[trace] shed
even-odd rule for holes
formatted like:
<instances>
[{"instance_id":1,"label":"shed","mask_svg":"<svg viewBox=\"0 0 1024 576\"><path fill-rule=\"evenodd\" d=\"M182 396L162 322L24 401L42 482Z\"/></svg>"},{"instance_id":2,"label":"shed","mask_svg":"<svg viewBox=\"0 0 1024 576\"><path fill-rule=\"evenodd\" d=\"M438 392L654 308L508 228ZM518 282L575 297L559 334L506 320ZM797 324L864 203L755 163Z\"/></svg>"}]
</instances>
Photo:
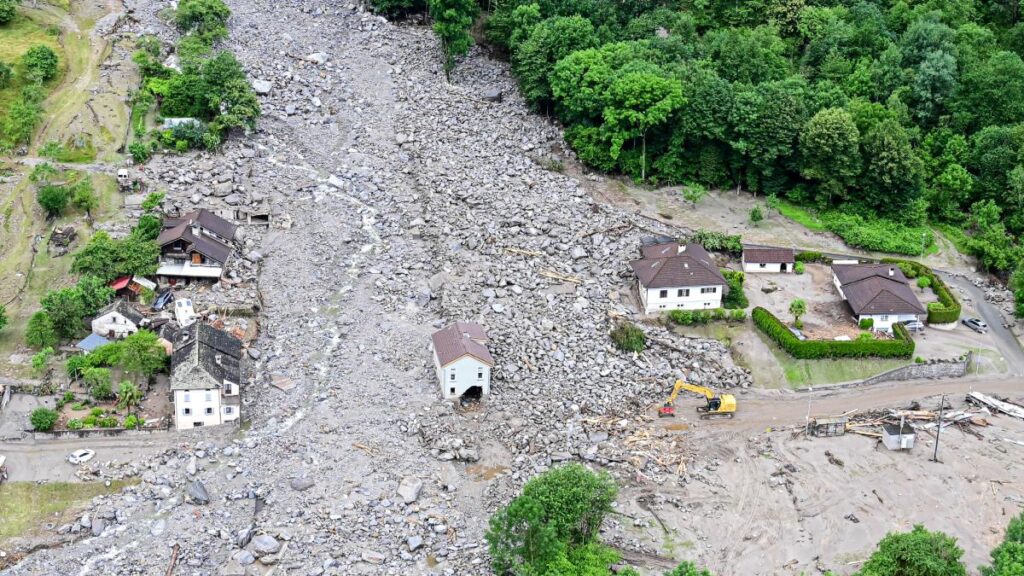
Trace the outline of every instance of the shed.
<instances>
[{"instance_id":1,"label":"shed","mask_svg":"<svg viewBox=\"0 0 1024 576\"><path fill-rule=\"evenodd\" d=\"M915 429L906 423L899 424L886 424L883 426L882 439L883 444L890 450L910 450L914 445L916 433Z\"/></svg>"},{"instance_id":2,"label":"shed","mask_svg":"<svg viewBox=\"0 0 1024 576\"><path fill-rule=\"evenodd\" d=\"M91 323L92 333L104 336L109 339L118 338L123 338L138 331L139 327L143 324L144 316L135 308L123 299L118 299L100 311Z\"/></svg>"},{"instance_id":3,"label":"shed","mask_svg":"<svg viewBox=\"0 0 1024 576\"><path fill-rule=\"evenodd\" d=\"M816 437L829 437L840 436L845 434L848 419L845 417L819 417L813 419L811 423L811 434Z\"/></svg>"},{"instance_id":4,"label":"shed","mask_svg":"<svg viewBox=\"0 0 1024 576\"><path fill-rule=\"evenodd\" d=\"M88 336L76 344L76 347L84 352L89 353L103 345L110 343L110 341L106 338L94 333Z\"/></svg>"},{"instance_id":5,"label":"shed","mask_svg":"<svg viewBox=\"0 0 1024 576\"><path fill-rule=\"evenodd\" d=\"M742 260L743 271L747 273L763 273L767 272L784 273L793 271L795 264L795 249L755 245L744 245L743 249Z\"/></svg>"}]
</instances>

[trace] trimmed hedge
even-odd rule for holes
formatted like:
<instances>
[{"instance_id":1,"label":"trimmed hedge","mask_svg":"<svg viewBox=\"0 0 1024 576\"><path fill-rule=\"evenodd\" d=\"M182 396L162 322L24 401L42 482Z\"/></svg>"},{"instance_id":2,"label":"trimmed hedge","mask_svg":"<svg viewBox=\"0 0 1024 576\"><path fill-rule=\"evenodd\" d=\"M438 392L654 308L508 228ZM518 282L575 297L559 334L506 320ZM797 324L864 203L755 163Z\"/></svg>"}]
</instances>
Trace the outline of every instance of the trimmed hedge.
<instances>
[{"instance_id":1,"label":"trimmed hedge","mask_svg":"<svg viewBox=\"0 0 1024 576\"><path fill-rule=\"evenodd\" d=\"M848 358L876 357L881 358L909 358L913 356L915 343L902 325L893 325L895 339L842 341L826 340L800 340L790 331L786 325L765 308L755 307L750 315L754 324L791 356L800 359Z\"/></svg>"},{"instance_id":2,"label":"trimmed hedge","mask_svg":"<svg viewBox=\"0 0 1024 576\"><path fill-rule=\"evenodd\" d=\"M746 317L746 312L741 309L737 309L729 311L720 308L711 310L684 310L678 309L670 311L666 315L667 319L675 324L687 326L692 325L703 325L715 321L724 321L732 323L739 323L745 321Z\"/></svg>"},{"instance_id":3,"label":"trimmed hedge","mask_svg":"<svg viewBox=\"0 0 1024 576\"><path fill-rule=\"evenodd\" d=\"M962 311L960 303L946 285L943 280L928 267L918 262L891 258L884 258L880 262L898 264L908 277L926 278L930 279L932 291L937 295L938 302L929 303L927 322L931 324L945 324L958 322Z\"/></svg>"}]
</instances>

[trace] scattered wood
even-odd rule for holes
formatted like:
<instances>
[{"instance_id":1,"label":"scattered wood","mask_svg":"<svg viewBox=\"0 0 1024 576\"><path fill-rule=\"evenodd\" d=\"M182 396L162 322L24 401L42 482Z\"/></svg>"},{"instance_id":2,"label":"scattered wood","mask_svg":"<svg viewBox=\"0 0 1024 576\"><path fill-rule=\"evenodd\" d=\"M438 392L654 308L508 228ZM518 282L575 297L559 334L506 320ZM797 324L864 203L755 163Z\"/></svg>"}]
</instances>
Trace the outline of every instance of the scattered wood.
<instances>
[{"instance_id":1,"label":"scattered wood","mask_svg":"<svg viewBox=\"0 0 1024 576\"><path fill-rule=\"evenodd\" d=\"M1024 407L1011 403L999 400L994 397L978 392L971 392L967 394L967 401L975 404L979 406L983 406L1004 414L1024 420Z\"/></svg>"},{"instance_id":2,"label":"scattered wood","mask_svg":"<svg viewBox=\"0 0 1024 576\"><path fill-rule=\"evenodd\" d=\"M544 253L537 251L526 250L517 248L508 247L505 248L506 252L513 254L529 256L534 257L541 257L545 255Z\"/></svg>"},{"instance_id":3,"label":"scattered wood","mask_svg":"<svg viewBox=\"0 0 1024 576\"><path fill-rule=\"evenodd\" d=\"M172 554L169 566L166 572L166 576L170 576L173 574L177 561L180 549L180 543L175 543L172 548Z\"/></svg>"},{"instance_id":4,"label":"scattered wood","mask_svg":"<svg viewBox=\"0 0 1024 576\"><path fill-rule=\"evenodd\" d=\"M539 273L540 275L548 278L555 279L560 281L573 283L578 284L582 284L582 279L572 276L561 274L553 271L547 270L541 270Z\"/></svg>"}]
</instances>

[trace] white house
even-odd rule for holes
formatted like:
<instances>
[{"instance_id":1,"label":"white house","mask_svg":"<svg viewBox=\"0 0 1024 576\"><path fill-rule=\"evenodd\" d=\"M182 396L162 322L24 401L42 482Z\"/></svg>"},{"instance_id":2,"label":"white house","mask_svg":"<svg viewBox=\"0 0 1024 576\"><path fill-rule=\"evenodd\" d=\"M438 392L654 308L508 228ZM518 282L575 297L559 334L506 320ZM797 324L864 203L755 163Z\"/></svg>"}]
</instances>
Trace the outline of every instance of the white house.
<instances>
[{"instance_id":1,"label":"white house","mask_svg":"<svg viewBox=\"0 0 1024 576\"><path fill-rule=\"evenodd\" d=\"M629 263L638 277L638 292L645 313L650 314L664 312L675 309L697 310L720 308L722 299L728 288L724 277L706 250L698 244L679 245L676 241L644 247L641 251L644 258Z\"/></svg>"},{"instance_id":2,"label":"white house","mask_svg":"<svg viewBox=\"0 0 1024 576\"><path fill-rule=\"evenodd\" d=\"M791 248L782 248L765 246L745 245L742 254L742 268L745 273L785 273L793 271L795 264L795 251Z\"/></svg>"},{"instance_id":3,"label":"white house","mask_svg":"<svg viewBox=\"0 0 1024 576\"><path fill-rule=\"evenodd\" d=\"M894 323L917 320L927 312L910 287L907 278L896 264L832 264L833 282L840 295L849 305L852 312L858 323L866 319L872 319L874 331L891 332Z\"/></svg>"},{"instance_id":4,"label":"white house","mask_svg":"<svg viewBox=\"0 0 1024 576\"><path fill-rule=\"evenodd\" d=\"M113 302L99 312L91 323L92 333L110 339L122 339L138 331L145 317L126 301L120 299Z\"/></svg>"},{"instance_id":5,"label":"white house","mask_svg":"<svg viewBox=\"0 0 1024 576\"><path fill-rule=\"evenodd\" d=\"M206 324L197 323L180 331L176 339L171 361L171 389L174 395L174 422L177 429L211 426L237 421L240 417L240 384L243 378L241 342L229 334Z\"/></svg>"},{"instance_id":6,"label":"white house","mask_svg":"<svg viewBox=\"0 0 1024 576\"><path fill-rule=\"evenodd\" d=\"M491 371L494 365L494 360L485 345L489 340L484 328L477 324L465 322L457 322L434 333L431 337L435 370L440 385L443 399L455 399L463 396L480 397L489 395Z\"/></svg>"}]
</instances>

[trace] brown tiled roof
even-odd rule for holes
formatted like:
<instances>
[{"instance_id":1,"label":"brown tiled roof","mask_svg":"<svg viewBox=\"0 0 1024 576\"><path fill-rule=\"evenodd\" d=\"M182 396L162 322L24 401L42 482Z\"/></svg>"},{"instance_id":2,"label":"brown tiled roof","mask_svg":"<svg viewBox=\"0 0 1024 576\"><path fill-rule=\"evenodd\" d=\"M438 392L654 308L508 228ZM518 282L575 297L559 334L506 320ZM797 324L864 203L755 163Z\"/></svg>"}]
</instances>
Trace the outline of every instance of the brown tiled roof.
<instances>
[{"instance_id":1,"label":"brown tiled roof","mask_svg":"<svg viewBox=\"0 0 1024 576\"><path fill-rule=\"evenodd\" d=\"M188 252L196 251L222 264L226 262L232 251L230 247L215 239L207 236L193 234L188 221L183 221L175 227L166 229L157 237L157 242L161 247L179 240L187 242L190 246Z\"/></svg>"},{"instance_id":2,"label":"brown tiled roof","mask_svg":"<svg viewBox=\"0 0 1024 576\"><path fill-rule=\"evenodd\" d=\"M856 315L871 314L922 314L927 311L917 298L908 284L906 278L898 266L880 265L833 265L832 269L840 283L843 291L852 310Z\"/></svg>"},{"instance_id":3,"label":"brown tiled roof","mask_svg":"<svg viewBox=\"0 0 1024 576\"><path fill-rule=\"evenodd\" d=\"M791 248L786 248L763 246L751 246L744 246L743 255L743 261L747 263L761 264L780 263L795 263L795 251Z\"/></svg>"},{"instance_id":4,"label":"brown tiled roof","mask_svg":"<svg viewBox=\"0 0 1024 576\"><path fill-rule=\"evenodd\" d=\"M645 288L666 288L696 286L726 285L725 279L706 250L698 244L688 244L680 248L675 242L641 248L645 257L629 263ZM666 256L656 256L662 254Z\"/></svg>"},{"instance_id":5,"label":"brown tiled roof","mask_svg":"<svg viewBox=\"0 0 1024 576\"><path fill-rule=\"evenodd\" d=\"M164 223L164 228L172 228L184 223L195 221L202 227L222 237L233 240L237 229L236 225L205 209L198 209L175 218L171 217L165 218Z\"/></svg>"},{"instance_id":6,"label":"brown tiled roof","mask_svg":"<svg viewBox=\"0 0 1024 576\"><path fill-rule=\"evenodd\" d=\"M485 329L479 324L468 322L457 321L451 326L466 337L479 342L486 342L490 340Z\"/></svg>"},{"instance_id":7,"label":"brown tiled roof","mask_svg":"<svg viewBox=\"0 0 1024 576\"><path fill-rule=\"evenodd\" d=\"M483 328L478 325L467 323L456 323L434 333L431 338L433 347L441 366L445 366L464 356L470 355L490 366L494 366L494 360L485 346L471 338L461 329L466 326L474 327L474 333L481 334L486 338Z\"/></svg>"}]
</instances>

